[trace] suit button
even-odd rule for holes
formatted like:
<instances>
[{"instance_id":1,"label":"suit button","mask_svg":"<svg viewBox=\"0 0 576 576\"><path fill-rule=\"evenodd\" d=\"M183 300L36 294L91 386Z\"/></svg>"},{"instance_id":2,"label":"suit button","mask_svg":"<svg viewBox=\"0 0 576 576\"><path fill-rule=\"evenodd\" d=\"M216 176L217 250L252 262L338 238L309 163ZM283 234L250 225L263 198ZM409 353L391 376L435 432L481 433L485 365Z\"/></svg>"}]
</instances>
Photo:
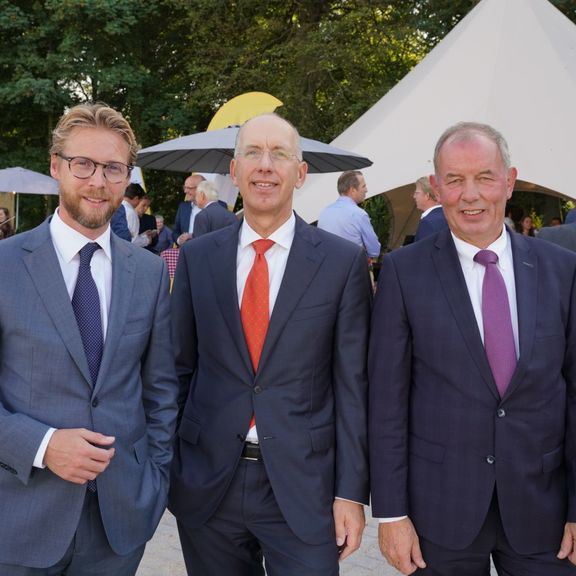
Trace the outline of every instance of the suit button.
<instances>
[{"instance_id":1,"label":"suit button","mask_svg":"<svg viewBox=\"0 0 576 576\"><path fill-rule=\"evenodd\" d=\"M92 407L96 408L99 404L99 400L96 396L92 401Z\"/></svg>"},{"instance_id":2,"label":"suit button","mask_svg":"<svg viewBox=\"0 0 576 576\"><path fill-rule=\"evenodd\" d=\"M506 416L506 411L503 409L498 409L497 411L497 415L500 419L501 418L505 416Z\"/></svg>"},{"instance_id":3,"label":"suit button","mask_svg":"<svg viewBox=\"0 0 576 576\"><path fill-rule=\"evenodd\" d=\"M256 385L253 390L255 394L258 394L262 392L264 390L258 385Z\"/></svg>"},{"instance_id":4,"label":"suit button","mask_svg":"<svg viewBox=\"0 0 576 576\"><path fill-rule=\"evenodd\" d=\"M490 455L486 457L486 462L491 465L494 464L496 459L495 458L493 455Z\"/></svg>"}]
</instances>

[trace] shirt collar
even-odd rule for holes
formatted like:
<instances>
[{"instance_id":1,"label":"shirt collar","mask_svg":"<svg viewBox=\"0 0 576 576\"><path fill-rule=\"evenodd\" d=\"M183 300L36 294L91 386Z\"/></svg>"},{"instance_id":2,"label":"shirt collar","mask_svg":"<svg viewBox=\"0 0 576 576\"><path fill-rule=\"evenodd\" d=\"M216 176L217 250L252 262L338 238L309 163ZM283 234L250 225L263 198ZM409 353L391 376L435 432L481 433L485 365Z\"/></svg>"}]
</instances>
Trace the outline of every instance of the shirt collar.
<instances>
[{"instance_id":1,"label":"shirt collar","mask_svg":"<svg viewBox=\"0 0 576 576\"><path fill-rule=\"evenodd\" d=\"M491 244L485 250L490 250L496 253L499 259L498 263L501 268L505 269L507 265L511 265L511 262L507 255L510 254L508 234L504 224L501 235ZM451 233L458 255L463 267L471 268L478 263L474 263L474 257L480 250L478 247L463 241Z\"/></svg>"},{"instance_id":2,"label":"shirt collar","mask_svg":"<svg viewBox=\"0 0 576 576\"><path fill-rule=\"evenodd\" d=\"M344 195L340 195L338 199L339 202L350 203L354 205L355 206L357 205L355 201L353 199L348 196Z\"/></svg>"},{"instance_id":3,"label":"shirt collar","mask_svg":"<svg viewBox=\"0 0 576 576\"><path fill-rule=\"evenodd\" d=\"M268 238L285 249L290 249L295 232L295 224L296 222L294 212L292 212L290 218L270 235ZM262 238L257 232L253 230L245 219L243 219L239 242L242 249L246 247L254 241Z\"/></svg>"},{"instance_id":4,"label":"shirt collar","mask_svg":"<svg viewBox=\"0 0 576 576\"><path fill-rule=\"evenodd\" d=\"M442 205L438 204L427 209L422 213L421 218L422 219L424 218L434 210L434 209L441 208L441 206Z\"/></svg>"},{"instance_id":5,"label":"shirt collar","mask_svg":"<svg viewBox=\"0 0 576 576\"><path fill-rule=\"evenodd\" d=\"M84 246L93 241L81 234L69 226L60 218L58 208L50 221L50 234L55 247L64 261L68 264ZM98 243L109 260L111 260L110 229L109 224L103 234L94 240Z\"/></svg>"}]
</instances>

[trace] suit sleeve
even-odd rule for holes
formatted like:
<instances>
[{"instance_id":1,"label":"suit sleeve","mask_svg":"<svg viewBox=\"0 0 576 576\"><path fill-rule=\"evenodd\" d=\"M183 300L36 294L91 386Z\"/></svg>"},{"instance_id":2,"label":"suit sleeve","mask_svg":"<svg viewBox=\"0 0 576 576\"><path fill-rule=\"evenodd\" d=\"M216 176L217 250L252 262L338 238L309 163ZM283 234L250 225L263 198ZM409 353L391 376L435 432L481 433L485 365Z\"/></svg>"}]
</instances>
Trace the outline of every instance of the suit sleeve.
<instances>
[{"instance_id":1,"label":"suit sleeve","mask_svg":"<svg viewBox=\"0 0 576 576\"><path fill-rule=\"evenodd\" d=\"M364 252L359 250L351 269L343 292L335 331L333 376L336 407L336 458L335 497L368 504L369 482L367 436L367 382L366 365L371 299L371 286Z\"/></svg>"},{"instance_id":2,"label":"suit sleeve","mask_svg":"<svg viewBox=\"0 0 576 576\"><path fill-rule=\"evenodd\" d=\"M409 515L407 490L408 468L408 436L409 396L411 380L411 357L412 351L410 327L405 313L401 286L392 256L386 254L379 276L378 286L372 318L372 325L368 361L368 373L370 389L369 400L369 420L370 474L373 517L385 518Z\"/></svg>"},{"instance_id":3,"label":"suit sleeve","mask_svg":"<svg viewBox=\"0 0 576 576\"><path fill-rule=\"evenodd\" d=\"M576 523L576 273L573 279L571 295L571 306L567 324L565 356L563 367L563 374L567 388L567 425L565 439L565 451L568 493L568 506L567 521Z\"/></svg>"},{"instance_id":4,"label":"suit sleeve","mask_svg":"<svg viewBox=\"0 0 576 576\"><path fill-rule=\"evenodd\" d=\"M125 207L121 205L112 216L110 223L112 231L119 237L129 242L133 241L127 223Z\"/></svg>"},{"instance_id":5,"label":"suit sleeve","mask_svg":"<svg viewBox=\"0 0 576 576\"><path fill-rule=\"evenodd\" d=\"M187 243L180 251L171 297L172 319L172 331L177 374L179 381L179 394L178 399L179 415L181 416L188 394L191 381L196 371L197 361L197 337L194 308L192 297L190 280L189 247L191 243Z\"/></svg>"},{"instance_id":6,"label":"suit sleeve","mask_svg":"<svg viewBox=\"0 0 576 576\"><path fill-rule=\"evenodd\" d=\"M175 222L172 231L172 237L175 244L180 236L183 232L181 228L182 228L182 220L183 202L178 207L175 219Z\"/></svg>"}]
</instances>

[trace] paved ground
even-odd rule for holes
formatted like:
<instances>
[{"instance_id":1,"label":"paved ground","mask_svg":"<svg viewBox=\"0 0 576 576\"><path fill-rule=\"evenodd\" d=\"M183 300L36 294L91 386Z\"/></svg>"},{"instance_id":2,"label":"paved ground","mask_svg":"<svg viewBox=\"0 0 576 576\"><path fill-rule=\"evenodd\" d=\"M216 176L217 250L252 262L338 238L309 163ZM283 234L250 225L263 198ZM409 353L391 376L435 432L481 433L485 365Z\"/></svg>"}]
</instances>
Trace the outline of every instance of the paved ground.
<instances>
[{"instance_id":1,"label":"paved ground","mask_svg":"<svg viewBox=\"0 0 576 576\"><path fill-rule=\"evenodd\" d=\"M153 539L148 545L142 562L138 571L138 576L186 576L186 572L184 567L174 517L167 511ZM341 564L341 576L398 576L400 573L388 565L381 556L377 544L377 524L370 519L364 533L361 549Z\"/></svg>"}]
</instances>

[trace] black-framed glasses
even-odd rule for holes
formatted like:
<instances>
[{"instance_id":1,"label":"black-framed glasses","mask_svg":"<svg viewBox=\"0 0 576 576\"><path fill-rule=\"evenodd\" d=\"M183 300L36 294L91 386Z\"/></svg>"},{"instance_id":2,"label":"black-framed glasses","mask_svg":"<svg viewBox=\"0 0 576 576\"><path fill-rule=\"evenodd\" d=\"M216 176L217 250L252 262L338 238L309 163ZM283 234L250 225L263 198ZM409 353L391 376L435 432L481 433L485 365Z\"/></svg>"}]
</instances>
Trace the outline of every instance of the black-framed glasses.
<instances>
[{"instance_id":1,"label":"black-framed glasses","mask_svg":"<svg viewBox=\"0 0 576 576\"><path fill-rule=\"evenodd\" d=\"M79 156L71 157L67 157L60 153L55 154L68 162L69 168L74 177L81 179L87 179L94 175L98 166L102 166L104 178L111 184L117 184L126 181L134 167L120 162L101 163L88 158Z\"/></svg>"}]
</instances>

